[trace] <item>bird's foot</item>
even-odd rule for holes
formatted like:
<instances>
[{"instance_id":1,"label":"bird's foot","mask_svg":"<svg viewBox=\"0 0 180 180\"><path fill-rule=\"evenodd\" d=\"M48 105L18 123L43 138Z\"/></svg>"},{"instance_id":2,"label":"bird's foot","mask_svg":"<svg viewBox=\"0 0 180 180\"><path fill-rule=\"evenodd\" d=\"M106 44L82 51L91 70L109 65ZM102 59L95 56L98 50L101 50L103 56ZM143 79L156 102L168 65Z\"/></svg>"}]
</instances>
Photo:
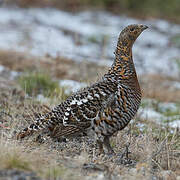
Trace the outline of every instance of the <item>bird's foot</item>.
<instances>
[{"instance_id":1,"label":"bird's foot","mask_svg":"<svg viewBox=\"0 0 180 180\"><path fill-rule=\"evenodd\" d=\"M135 161L129 158L129 154L132 152L129 152L129 148L130 144L128 143L125 148L123 152L121 154L117 154L116 157L117 157L115 161L117 164L128 165L134 165L137 163Z\"/></svg>"},{"instance_id":2,"label":"bird's foot","mask_svg":"<svg viewBox=\"0 0 180 180\"><path fill-rule=\"evenodd\" d=\"M116 156L116 154L113 149L112 149L108 150L108 152L106 154L107 157L111 159L112 158Z\"/></svg>"},{"instance_id":3,"label":"bird's foot","mask_svg":"<svg viewBox=\"0 0 180 180\"><path fill-rule=\"evenodd\" d=\"M38 135L34 140L34 141L42 144L46 142L47 140L48 139L42 136L43 135Z\"/></svg>"}]
</instances>

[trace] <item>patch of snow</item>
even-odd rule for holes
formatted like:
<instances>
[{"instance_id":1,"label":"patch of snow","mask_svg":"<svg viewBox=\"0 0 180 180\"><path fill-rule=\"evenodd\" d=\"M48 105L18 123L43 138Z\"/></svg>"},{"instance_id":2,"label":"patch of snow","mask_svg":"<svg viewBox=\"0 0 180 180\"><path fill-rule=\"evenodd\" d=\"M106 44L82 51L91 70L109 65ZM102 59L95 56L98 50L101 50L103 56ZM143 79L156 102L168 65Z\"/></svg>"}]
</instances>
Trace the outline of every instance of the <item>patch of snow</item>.
<instances>
[{"instance_id":1,"label":"patch of snow","mask_svg":"<svg viewBox=\"0 0 180 180\"><path fill-rule=\"evenodd\" d=\"M170 126L175 128L178 127L180 128L180 119L169 123Z\"/></svg>"},{"instance_id":2,"label":"patch of snow","mask_svg":"<svg viewBox=\"0 0 180 180\"><path fill-rule=\"evenodd\" d=\"M88 84L79 82L72 80L60 80L59 83L60 87L64 87L65 89L65 93L68 94L77 92L78 90L83 88L87 86L87 85Z\"/></svg>"},{"instance_id":3,"label":"patch of snow","mask_svg":"<svg viewBox=\"0 0 180 180\"><path fill-rule=\"evenodd\" d=\"M172 82L172 86L176 89L180 89L180 82L174 81L176 82Z\"/></svg>"},{"instance_id":4,"label":"patch of snow","mask_svg":"<svg viewBox=\"0 0 180 180\"><path fill-rule=\"evenodd\" d=\"M143 119L147 120L151 120L153 122L163 124L167 124L172 127L176 127L179 126L180 122L180 110L178 105L177 104L168 102L169 103L162 102L158 102L157 107L155 108L154 107L155 103L157 103L157 101L152 99L144 99L141 101L145 103L145 107L140 107L138 111L138 116ZM156 112L156 108L159 110L157 111ZM168 115L168 113L169 113L171 114ZM167 116L166 114L167 113Z\"/></svg>"},{"instance_id":5,"label":"patch of snow","mask_svg":"<svg viewBox=\"0 0 180 180\"><path fill-rule=\"evenodd\" d=\"M45 103L49 102L49 99L45 97L41 94L38 94L36 98L37 100L43 103Z\"/></svg>"},{"instance_id":6,"label":"patch of snow","mask_svg":"<svg viewBox=\"0 0 180 180\"><path fill-rule=\"evenodd\" d=\"M10 74L11 79L15 79L20 73L21 72L11 71Z\"/></svg>"},{"instance_id":7,"label":"patch of snow","mask_svg":"<svg viewBox=\"0 0 180 180\"><path fill-rule=\"evenodd\" d=\"M15 79L20 73L21 72L12 71L8 68L4 67L5 66L0 65L0 76L2 76L6 78L6 77L11 80Z\"/></svg>"},{"instance_id":8,"label":"patch of snow","mask_svg":"<svg viewBox=\"0 0 180 180\"><path fill-rule=\"evenodd\" d=\"M137 126L139 129L139 130L144 131L142 130L146 127L145 124L141 123L138 123Z\"/></svg>"},{"instance_id":9,"label":"patch of snow","mask_svg":"<svg viewBox=\"0 0 180 180\"><path fill-rule=\"evenodd\" d=\"M0 73L5 69L4 66L0 65Z\"/></svg>"},{"instance_id":10,"label":"patch of snow","mask_svg":"<svg viewBox=\"0 0 180 180\"><path fill-rule=\"evenodd\" d=\"M165 112L169 110L172 112L176 112L179 111L180 112L179 106L178 108L177 105L174 103L169 103L171 102L167 103L163 102L165 103L159 103L159 105L158 106L161 111L161 112Z\"/></svg>"},{"instance_id":11,"label":"patch of snow","mask_svg":"<svg viewBox=\"0 0 180 180\"><path fill-rule=\"evenodd\" d=\"M150 108L139 108L139 109L138 113L141 118L149 120L150 119L151 120L158 121L164 117L161 113L159 113L154 110Z\"/></svg>"},{"instance_id":12,"label":"patch of snow","mask_svg":"<svg viewBox=\"0 0 180 180\"><path fill-rule=\"evenodd\" d=\"M111 65L114 57L113 53L115 49L119 33L127 24L138 23L147 24L150 28L144 32L137 40L133 49L134 58L138 73L144 74L145 73L162 73L171 76L179 76L178 68L174 59L180 57L180 50L170 42L171 37L172 37L180 32L180 25L173 24L163 20L140 20L131 18L124 16L116 16L109 13L98 11L100 12L94 12L86 11L78 13L74 13L64 12L56 9L44 8L32 8L26 9L1 7L0 10L0 29L1 33L0 40L0 49L15 50L22 52L27 52L37 56L43 56L48 54L54 57L58 56L62 56L79 61L87 60L96 62L99 64ZM98 39L98 43L94 43L89 40L93 38ZM107 37L107 43L104 44L103 37Z\"/></svg>"}]
</instances>

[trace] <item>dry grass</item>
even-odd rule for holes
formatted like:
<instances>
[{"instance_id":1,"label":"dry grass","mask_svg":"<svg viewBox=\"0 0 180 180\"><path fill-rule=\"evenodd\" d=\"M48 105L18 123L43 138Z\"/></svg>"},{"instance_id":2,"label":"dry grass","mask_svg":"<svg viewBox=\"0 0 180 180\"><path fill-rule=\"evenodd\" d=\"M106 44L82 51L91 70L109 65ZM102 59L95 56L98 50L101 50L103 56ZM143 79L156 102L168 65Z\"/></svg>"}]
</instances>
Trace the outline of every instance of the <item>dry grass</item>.
<instances>
[{"instance_id":1,"label":"dry grass","mask_svg":"<svg viewBox=\"0 0 180 180\"><path fill-rule=\"evenodd\" d=\"M35 141L37 135L22 141L16 141L14 137L15 133L31 122L32 122L36 112L46 113L50 104L44 104L40 105L36 100L29 100L21 97L19 91L14 91L15 86L9 86L9 90L5 89L1 89L0 98L2 112L1 113L1 122L4 128L0 127L1 140L0 143L0 168L4 171L11 169L17 169L23 172L33 172L39 177L47 179L59 178L66 179L99 179L103 178L110 179L117 179L121 178L128 179L148 179L152 177L165 178L165 176L175 177L180 174L180 141L179 130L160 126L156 124L138 119L130 124L126 129L120 132L111 139L111 143L117 153L125 152L125 147L128 146L129 156L132 162L126 164L126 160L125 156L120 159L119 156L110 158L109 156L98 155L98 150L93 141L93 140L87 137L81 137L74 139L70 139L66 142L61 142L57 143L52 140L48 140L44 143L40 143ZM141 130L138 125L139 123L144 124L146 130ZM168 173L166 171L170 172L170 175L165 173ZM88 164L85 167L84 164Z\"/></svg>"},{"instance_id":2,"label":"dry grass","mask_svg":"<svg viewBox=\"0 0 180 180\"><path fill-rule=\"evenodd\" d=\"M66 167L67 162L69 162L69 160L61 156L59 156L58 152L52 149L50 150L47 145L45 146L37 144L30 142L29 143L25 142L21 143L11 139L9 140L6 139L1 137L0 150L0 169L6 170L15 169L24 172L33 172L38 176L42 178L49 179L60 178L67 179L73 175L73 178L71 179L78 179L77 176L78 174L80 178L80 174L78 171L77 174L72 175L72 171L71 168Z\"/></svg>"},{"instance_id":3,"label":"dry grass","mask_svg":"<svg viewBox=\"0 0 180 180\"><path fill-rule=\"evenodd\" d=\"M34 172L38 176L47 179L52 179L61 177L65 179L72 176L72 171L66 167L67 162L70 162L64 156L60 156L59 152L54 148L50 148L51 144L41 144L37 143L32 139L26 140L21 142L16 140L15 137L16 132L18 131L28 124L33 121L33 120L37 114L35 112L41 113L45 113L49 110L47 104L41 104L33 99L29 99L23 98L24 94L22 94L14 87L9 86L8 89L1 88L0 99L0 105L1 109L0 116L1 117L0 122L0 170L4 171L16 169L22 172ZM76 173L75 175L72 177L76 177Z\"/></svg>"},{"instance_id":4,"label":"dry grass","mask_svg":"<svg viewBox=\"0 0 180 180\"><path fill-rule=\"evenodd\" d=\"M180 89L177 89L172 87L172 83L176 81L178 82L180 80L175 78L169 77L168 77L156 74L152 74L150 75L145 75L142 77L140 77L140 81L143 93L143 97L148 98L150 98L158 100L164 102L180 102L179 100L180 98Z\"/></svg>"}]
</instances>

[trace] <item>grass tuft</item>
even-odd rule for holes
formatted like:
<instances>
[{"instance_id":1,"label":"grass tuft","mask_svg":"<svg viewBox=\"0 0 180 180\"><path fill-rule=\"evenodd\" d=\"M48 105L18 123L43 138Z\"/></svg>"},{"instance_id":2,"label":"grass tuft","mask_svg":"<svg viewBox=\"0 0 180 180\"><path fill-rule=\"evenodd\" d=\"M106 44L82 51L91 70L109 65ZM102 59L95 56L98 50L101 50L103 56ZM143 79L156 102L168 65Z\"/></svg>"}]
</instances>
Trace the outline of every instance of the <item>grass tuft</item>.
<instances>
[{"instance_id":1,"label":"grass tuft","mask_svg":"<svg viewBox=\"0 0 180 180\"><path fill-rule=\"evenodd\" d=\"M29 72L19 77L18 81L20 85L28 95L33 96L35 96L39 94L43 94L46 97L48 97L54 94L61 93L62 93L63 89L59 87L59 86L58 82L52 80L49 74L41 72Z\"/></svg>"},{"instance_id":2,"label":"grass tuft","mask_svg":"<svg viewBox=\"0 0 180 180\"><path fill-rule=\"evenodd\" d=\"M176 35L172 37L171 41L174 45L175 43L175 47L176 45L179 49L180 47L180 34L176 34Z\"/></svg>"},{"instance_id":3,"label":"grass tuft","mask_svg":"<svg viewBox=\"0 0 180 180\"><path fill-rule=\"evenodd\" d=\"M66 180L67 179L77 179L73 177L75 176L74 175L72 171L70 171L66 168L62 166L55 166L53 167L54 166L50 167L46 170L45 175L46 178L51 179L57 179L61 178Z\"/></svg>"},{"instance_id":4,"label":"grass tuft","mask_svg":"<svg viewBox=\"0 0 180 180\"><path fill-rule=\"evenodd\" d=\"M17 146L16 145L15 143L11 142L11 144L2 140L2 142L0 144L0 160L1 162L0 167L2 168L9 169L13 169L13 168L21 170L31 170L30 163L29 159L25 156L21 149Z\"/></svg>"},{"instance_id":5,"label":"grass tuft","mask_svg":"<svg viewBox=\"0 0 180 180\"><path fill-rule=\"evenodd\" d=\"M12 169L14 168L24 170L30 170L29 162L25 160L18 158L18 154L14 153L16 154L7 154L8 158L9 157L6 162L6 168L8 169Z\"/></svg>"}]
</instances>

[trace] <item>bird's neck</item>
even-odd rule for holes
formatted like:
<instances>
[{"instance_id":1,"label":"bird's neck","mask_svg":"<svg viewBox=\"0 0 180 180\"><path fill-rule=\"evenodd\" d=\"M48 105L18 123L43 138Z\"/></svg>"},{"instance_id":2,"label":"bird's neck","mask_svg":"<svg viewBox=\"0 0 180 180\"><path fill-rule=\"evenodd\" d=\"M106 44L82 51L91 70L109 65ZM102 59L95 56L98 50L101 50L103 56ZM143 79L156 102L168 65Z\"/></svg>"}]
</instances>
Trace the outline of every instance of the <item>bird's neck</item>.
<instances>
[{"instance_id":1,"label":"bird's neck","mask_svg":"<svg viewBox=\"0 0 180 180\"><path fill-rule=\"evenodd\" d=\"M131 75L136 75L136 74L133 61L132 54L132 44L129 43L125 41L123 41L119 39L115 53L115 58L113 63L109 71L109 73L114 73L114 74L122 79L127 79L131 77L133 76Z\"/></svg>"},{"instance_id":2,"label":"bird's neck","mask_svg":"<svg viewBox=\"0 0 180 180\"><path fill-rule=\"evenodd\" d=\"M130 85L132 89L137 90L140 94L140 88L136 73L136 72L133 61L132 54L132 45L127 43L125 43L122 41L118 41L117 47L115 53L115 59L112 65L107 74L107 76L114 77L116 81L118 81L129 86Z\"/></svg>"}]
</instances>

